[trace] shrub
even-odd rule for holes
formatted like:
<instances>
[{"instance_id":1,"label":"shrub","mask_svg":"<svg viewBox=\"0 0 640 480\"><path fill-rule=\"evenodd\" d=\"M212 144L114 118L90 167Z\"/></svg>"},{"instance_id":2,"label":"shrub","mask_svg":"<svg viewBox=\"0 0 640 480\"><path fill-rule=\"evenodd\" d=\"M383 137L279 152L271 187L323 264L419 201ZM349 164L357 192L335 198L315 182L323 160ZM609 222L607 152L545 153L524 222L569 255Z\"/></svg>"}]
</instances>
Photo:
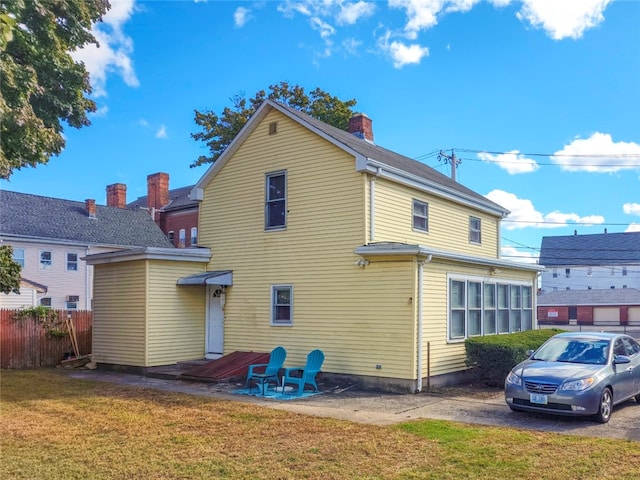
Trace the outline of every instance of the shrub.
<instances>
[{"instance_id":1,"label":"shrub","mask_svg":"<svg viewBox=\"0 0 640 480\"><path fill-rule=\"evenodd\" d=\"M488 386L497 387L503 386L505 378L513 366L526 359L528 350L535 350L549 338L563 331L559 329L540 329L501 335L494 335L470 338L465 341L466 357L466 362L473 380L484 383Z\"/></svg>"}]
</instances>

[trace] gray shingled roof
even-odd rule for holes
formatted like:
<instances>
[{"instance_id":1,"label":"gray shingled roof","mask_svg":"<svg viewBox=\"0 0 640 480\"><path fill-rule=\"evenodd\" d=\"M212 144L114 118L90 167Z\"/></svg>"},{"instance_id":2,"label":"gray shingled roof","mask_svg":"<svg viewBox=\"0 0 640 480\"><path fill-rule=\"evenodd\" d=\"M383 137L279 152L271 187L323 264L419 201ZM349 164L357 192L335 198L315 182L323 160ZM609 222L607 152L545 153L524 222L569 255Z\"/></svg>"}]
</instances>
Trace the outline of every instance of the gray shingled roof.
<instances>
[{"instance_id":1,"label":"gray shingled roof","mask_svg":"<svg viewBox=\"0 0 640 480\"><path fill-rule=\"evenodd\" d=\"M169 203L161 209L164 211L169 211L190 208L197 208L200 203L196 200L190 200L189 195L194 186L194 185L183 187L169 190ZM148 196L142 196L127 205L128 209L148 208Z\"/></svg>"},{"instance_id":2,"label":"gray shingled roof","mask_svg":"<svg viewBox=\"0 0 640 480\"><path fill-rule=\"evenodd\" d=\"M537 301L538 306L568 306L591 305L640 305L640 290L636 289L599 289L597 290L566 290L546 293L538 296Z\"/></svg>"},{"instance_id":3,"label":"gray shingled roof","mask_svg":"<svg viewBox=\"0 0 640 480\"><path fill-rule=\"evenodd\" d=\"M479 202L498 210L507 211L506 209L483 196L423 163L368 142L348 132L332 126L291 107L280 103L271 101L305 123L309 124L353 150L361 155L410 174L440 185L450 190L472 198Z\"/></svg>"},{"instance_id":4,"label":"gray shingled roof","mask_svg":"<svg viewBox=\"0 0 640 480\"><path fill-rule=\"evenodd\" d=\"M640 264L640 232L629 232L625 233L607 233L599 234L543 237L541 247L539 263L545 267L560 266L597 266L635 264Z\"/></svg>"},{"instance_id":5,"label":"gray shingled roof","mask_svg":"<svg viewBox=\"0 0 640 480\"><path fill-rule=\"evenodd\" d=\"M165 247L172 248L171 244L146 211L122 209L96 205L96 219L89 218L84 202L80 202L7 191L0 191L0 235L55 240L63 240L93 245Z\"/></svg>"}]
</instances>

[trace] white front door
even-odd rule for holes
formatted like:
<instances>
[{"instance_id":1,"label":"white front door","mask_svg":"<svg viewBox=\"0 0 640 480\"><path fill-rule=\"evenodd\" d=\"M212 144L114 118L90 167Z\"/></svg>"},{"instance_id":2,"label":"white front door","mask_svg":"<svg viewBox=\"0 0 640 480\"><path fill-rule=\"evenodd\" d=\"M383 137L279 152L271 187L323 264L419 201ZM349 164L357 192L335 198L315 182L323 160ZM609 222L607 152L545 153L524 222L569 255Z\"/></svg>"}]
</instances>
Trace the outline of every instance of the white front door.
<instances>
[{"instance_id":1,"label":"white front door","mask_svg":"<svg viewBox=\"0 0 640 480\"><path fill-rule=\"evenodd\" d=\"M225 295L223 289L217 285L208 285L207 288L208 299L207 306L206 345L206 358L217 358L221 356L223 352L224 342L224 315L223 308Z\"/></svg>"}]
</instances>

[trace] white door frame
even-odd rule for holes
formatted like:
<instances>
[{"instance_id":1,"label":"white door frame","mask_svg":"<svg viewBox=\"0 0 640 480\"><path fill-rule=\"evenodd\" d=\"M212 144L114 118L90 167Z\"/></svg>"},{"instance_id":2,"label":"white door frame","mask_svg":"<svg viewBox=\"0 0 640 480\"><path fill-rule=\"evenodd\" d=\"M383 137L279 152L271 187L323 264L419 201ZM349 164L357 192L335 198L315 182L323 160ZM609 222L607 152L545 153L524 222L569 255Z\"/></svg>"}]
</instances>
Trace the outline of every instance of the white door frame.
<instances>
[{"instance_id":1,"label":"white door frame","mask_svg":"<svg viewBox=\"0 0 640 480\"><path fill-rule=\"evenodd\" d=\"M215 359L219 358L223 355L224 343L224 307L226 294L224 286L216 285L207 285L206 289L207 297L206 311L205 346L205 358L210 359Z\"/></svg>"}]
</instances>

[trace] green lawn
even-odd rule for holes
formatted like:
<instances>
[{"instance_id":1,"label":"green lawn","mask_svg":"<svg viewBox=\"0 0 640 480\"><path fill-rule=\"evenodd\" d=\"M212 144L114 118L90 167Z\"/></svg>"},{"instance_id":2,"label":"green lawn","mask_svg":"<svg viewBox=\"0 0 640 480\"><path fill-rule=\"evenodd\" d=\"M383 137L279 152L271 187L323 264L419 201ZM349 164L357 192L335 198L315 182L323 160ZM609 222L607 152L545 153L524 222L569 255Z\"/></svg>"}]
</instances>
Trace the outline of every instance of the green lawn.
<instances>
[{"instance_id":1,"label":"green lawn","mask_svg":"<svg viewBox=\"0 0 640 480\"><path fill-rule=\"evenodd\" d=\"M609 440L500 428L473 426L441 421L417 421L389 427L382 427L300 415L245 403L220 400L73 379L52 370L1 371L0 410L0 479L216 479L366 479L385 478L434 479L596 479L637 480L640 469L640 442Z\"/></svg>"}]
</instances>

